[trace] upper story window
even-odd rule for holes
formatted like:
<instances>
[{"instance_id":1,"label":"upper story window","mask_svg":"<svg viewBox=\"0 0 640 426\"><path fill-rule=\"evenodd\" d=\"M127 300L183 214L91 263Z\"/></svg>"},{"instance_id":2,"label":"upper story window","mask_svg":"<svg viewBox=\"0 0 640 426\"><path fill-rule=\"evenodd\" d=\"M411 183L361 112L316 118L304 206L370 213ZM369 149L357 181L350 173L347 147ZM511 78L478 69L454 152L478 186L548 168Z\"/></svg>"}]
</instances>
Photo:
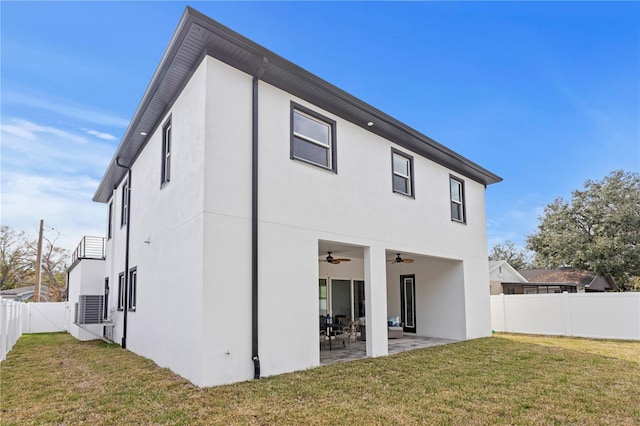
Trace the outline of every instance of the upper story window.
<instances>
[{"instance_id":1,"label":"upper story window","mask_svg":"<svg viewBox=\"0 0 640 426\"><path fill-rule=\"evenodd\" d=\"M291 151L290 158L300 160L337 172L336 153L336 122L317 113L299 105L292 103L291 108Z\"/></svg>"},{"instance_id":2,"label":"upper story window","mask_svg":"<svg viewBox=\"0 0 640 426\"><path fill-rule=\"evenodd\" d=\"M108 214L107 235L107 239L111 239L112 238L113 226L113 201L110 201L108 205Z\"/></svg>"},{"instance_id":3,"label":"upper story window","mask_svg":"<svg viewBox=\"0 0 640 426\"><path fill-rule=\"evenodd\" d=\"M123 185L122 193L121 216L121 226L125 226L128 220L129 206L129 184L127 179Z\"/></svg>"},{"instance_id":4,"label":"upper story window","mask_svg":"<svg viewBox=\"0 0 640 426\"><path fill-rule=\"evenodd\" d=\"M392 187L394 192L406 195L414 198L413 169L413 157L392 148Z\"/></svg>"},{"instance_id":5,"label":"upper story window","mask_svg":"<svg viewBox=\"0 0 640 426\"><path fill-rule=\"evenodd\" d=\"M161 174L161 185L164 185L170 181L171 162L172 138L172 132L171 119L170 117L163 127L162 155Z\"/></svg>"},{"instance_id":6,"label":"upper story window","mask_svg":"<svg viewBox=\"0 0 640 426\"><path fill-rule=\"evenodd\" d=\"M454 177L450 177L450 185L451 207L451 220L459 222L466 223L465 203L464 194L464 181L461 180Z\"/></svg>"}]
</instances>

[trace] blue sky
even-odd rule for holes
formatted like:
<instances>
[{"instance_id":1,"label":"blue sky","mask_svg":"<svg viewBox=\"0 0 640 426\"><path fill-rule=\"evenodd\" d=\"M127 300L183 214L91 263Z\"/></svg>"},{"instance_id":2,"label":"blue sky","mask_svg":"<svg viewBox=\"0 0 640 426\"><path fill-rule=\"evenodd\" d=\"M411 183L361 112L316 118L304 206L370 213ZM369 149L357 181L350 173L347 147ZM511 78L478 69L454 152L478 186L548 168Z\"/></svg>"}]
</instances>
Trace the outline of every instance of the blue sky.
<instances>
[{"instance_id":1,"label":"blue sky","mask_svg":"<svg viewBox=\"0 0 640 426\"><path fill-rule=\"evenodd\" d=\"M566 199L588 179L599 180L616 168L640 173L640 2L493 2L489 3L449 2L234 2L191 2L196 9L398 119L504 178L504 182L488 187L486 194L489 247L510 240L523 247L527 235L535 231L542 209L557 197ZM90 200L154 72L187 2L1 2L1 223L36 236L39 218L45 220L50 238L56 235L51 227L61 232L59 244L73 250L83 235L105 235L106 207Z\"/></svg>"}]
</instances>

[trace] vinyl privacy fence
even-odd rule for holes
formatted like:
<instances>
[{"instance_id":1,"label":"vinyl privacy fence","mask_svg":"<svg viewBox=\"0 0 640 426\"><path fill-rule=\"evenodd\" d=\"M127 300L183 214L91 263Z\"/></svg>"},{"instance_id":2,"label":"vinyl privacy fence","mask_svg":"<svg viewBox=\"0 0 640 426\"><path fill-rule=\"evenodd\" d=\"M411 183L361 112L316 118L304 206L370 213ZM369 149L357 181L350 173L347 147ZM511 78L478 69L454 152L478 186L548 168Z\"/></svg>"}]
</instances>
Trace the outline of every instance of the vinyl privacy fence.
<instances>
[{"instance_id":1,"label":"vinyl privacy fence","mask_svg":"<svg viewBox=\"0 0 640 426\"><path fill-rule=\"evenodd\" d=\"M12 300L2 299L0 303L0 353L2 361L6 358L6 354L10 351L15 343L23 333L36 333L68 331L68 326L70 322L71 311L69 302L33 303L29 303L17 302Z\"/></svg>"},{"instance_id":2,"label":"vinyl privacy fence","mask_svg":"<svg viewBox=\"0 0 640 426\"><path fill-rule=\"evenodd\" d=\"M640 293L577 293L514 295L499 295L491 296L492 330L508 332L610 339L640 340Z\"/></svg>"}]
</instances>

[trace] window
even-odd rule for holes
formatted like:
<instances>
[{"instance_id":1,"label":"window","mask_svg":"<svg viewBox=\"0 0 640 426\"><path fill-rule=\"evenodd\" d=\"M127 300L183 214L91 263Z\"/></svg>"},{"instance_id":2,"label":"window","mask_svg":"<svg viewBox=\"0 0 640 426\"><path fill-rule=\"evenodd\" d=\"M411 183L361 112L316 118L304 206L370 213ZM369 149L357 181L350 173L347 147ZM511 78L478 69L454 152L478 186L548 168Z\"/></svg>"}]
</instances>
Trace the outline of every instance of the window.
<instances>
[{"instance_id":1,"label":"window","mask_svg":"<svg viewBox=\"0 0 640 426\"><path fill-rule=\"evenodd\" d=\"M108 216L107 235L107 239L111 239L112 237L113 217L113 201L110 201L108 207Z\"/></svg>"},{"instance_id":2,"label":"window","mask_svg":"<svg viewBox=\"0 0 640 426\"><path fill-rule=\"evenodd\" d=\"M110 288L109 287L109 279L110 278L106 277L104 283L104 297L103 314L103 318L106 319L108 318L109 295Z\"/></svg>"},{"instance_id":3,"label":"window","mask_svg":"<svg viewBox=\"0 0 640 426\"><path fill-rule=\"evenodd\" d=\"M121 219L121 226L126 225L128 220L129 202L129 185L127 180L123 185L122 194Z\"/></svg>"},{"instance_id":4,"label":"window","mask_svg":"<svg viewBox=\"0 0 640 426\"><path fill-rule=\"evenodd\" d=\"M291 151L290 158L303 161L309 163L337 172L336 153L335 121L331 120L297 104L292 103L291 112Z\"/></svg>"},{"instance_id":5,"label":"window","mask_svg":"<svg viewBox=\"0 0 640 426\"><path fill-rule=\"evenodd\" d=\"M128 311L136 311L136 303L137 281L137 268L132 268L129 272L128 292L127 297L128 295L127 307Z\"/></svg>"},{"instance_id":6,"label":"window","mask_svg":"<svg viewBox=\"0 0 640 426\"><path fill-rule=\"evenodd\" d=\"M392 188L394 192L409 196L414 198L413 173L413 157L412 157L392 148Z\"/></svg>"},{"instance_id":7,"label":"window","mask_svg":"<svg viewBox=\"0 0 640 426\"><path fill-rule=\"evenodd\" d=\"M124 272L123 272L119 274L118 293L118 300L117 309L118 311L122 311L124 307L125 287L125 276Z\"/></svg>"},{"instance_id":8,"label":"window","mask_svg":"<svg viewBox=\"0 0 640 426\"><path fill-rule=\"evenodd\" d=\"M464 200L464 182L454 177L450 177L451 208L451 220L459 222L466 223Z\"/></svg>"},{"instance_id":9,"label":"window","mask_svg":"<svg viewBox=\"0 0 640 426\"><path fill-rule=\"evenodd\" d=\"M170 178L171 152L171 136L172 132L171 119L169 119L166 123L163 128L162 158L161 171L161 186L169 182Z\"/></svg>"},{"instance_id":10,"label":"window","mask_svg":"<svg viewBox=\"0 0 640 426\"><path fill-rule=\"evenodd\" d=\"M321 278L319 280L319 311L321 316L327 315L328 311L327 300L327 279Z\"/></svg>"}]
</instances>

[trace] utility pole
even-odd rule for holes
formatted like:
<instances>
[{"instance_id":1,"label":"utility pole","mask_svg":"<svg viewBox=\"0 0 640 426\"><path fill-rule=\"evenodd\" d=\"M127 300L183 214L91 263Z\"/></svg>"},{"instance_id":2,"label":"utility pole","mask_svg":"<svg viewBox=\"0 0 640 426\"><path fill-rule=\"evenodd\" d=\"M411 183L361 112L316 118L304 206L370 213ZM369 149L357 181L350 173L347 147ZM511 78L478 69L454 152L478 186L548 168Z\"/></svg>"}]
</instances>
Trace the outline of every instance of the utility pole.
<instances>
[{"instance_id":1,"label":"utility pole","mask_svg":"<svg viewBox=\"0 0 640 426\"><path fill-rule=\"evenodd\" d=\"M41 273L41 263L42 251L43 231L44 221L41 219L40 221L38 243L37 249L36 270L36 277L34 289L33 300L35 302L39 302L40 300Z\"/></svg>"}]
</instances>

